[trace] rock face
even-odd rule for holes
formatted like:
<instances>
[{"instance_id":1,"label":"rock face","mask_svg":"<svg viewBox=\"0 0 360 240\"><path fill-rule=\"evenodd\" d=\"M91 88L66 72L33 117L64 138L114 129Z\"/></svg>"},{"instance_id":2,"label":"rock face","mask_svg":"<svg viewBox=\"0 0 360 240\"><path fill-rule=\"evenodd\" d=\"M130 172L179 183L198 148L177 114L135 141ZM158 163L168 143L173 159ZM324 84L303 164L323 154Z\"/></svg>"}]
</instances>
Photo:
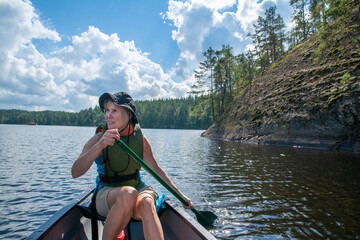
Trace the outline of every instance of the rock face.
<instances>
[{"instance_id":1,"label":"rock face","mask_svg":"<svg viewBox=\"0 0 360 240\"><path fill-rule=\"evenodd\" d=\"M245 91L237 97L232 105L202 136L210 138L223 139L251 143L321 148L360 152L360 37L359 17L355 16L348 23L344 23L331 33L325 41L321 40L320 35L316 34L290 51L281 61L275 63L259 75Z\"/></svg>"}]
</instances>

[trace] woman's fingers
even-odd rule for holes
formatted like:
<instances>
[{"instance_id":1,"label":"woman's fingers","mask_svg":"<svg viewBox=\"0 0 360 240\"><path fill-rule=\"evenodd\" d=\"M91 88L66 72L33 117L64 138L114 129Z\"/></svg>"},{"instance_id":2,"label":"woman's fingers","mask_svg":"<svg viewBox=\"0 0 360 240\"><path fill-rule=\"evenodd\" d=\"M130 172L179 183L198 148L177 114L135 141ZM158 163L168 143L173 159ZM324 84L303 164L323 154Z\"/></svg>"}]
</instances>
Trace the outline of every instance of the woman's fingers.
<instances>
[{"instance_id":1,"label":"woman's fingers","mask_svg":"<svg viewBox=\"0 0 360 240\"><path fill-rule=\"evenodd\" d=\"M117 129L110 129L106 131L102 137L102 141L104 148L110 145L111 146L113 146L115 142L115 140L120 140L120 135Z\"/></svg>"}]
</instances>

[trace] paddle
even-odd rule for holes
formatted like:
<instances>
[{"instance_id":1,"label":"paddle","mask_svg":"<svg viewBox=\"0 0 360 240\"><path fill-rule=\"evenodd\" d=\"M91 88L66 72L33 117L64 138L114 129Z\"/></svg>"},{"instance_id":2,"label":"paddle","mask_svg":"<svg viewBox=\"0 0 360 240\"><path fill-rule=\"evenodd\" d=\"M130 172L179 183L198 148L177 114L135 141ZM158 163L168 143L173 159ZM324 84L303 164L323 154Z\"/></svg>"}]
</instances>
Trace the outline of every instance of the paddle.
<instances>
[{"instance_id":1,"label":"paddle","mask_svg":"<svg viewBox=\"0 0 360 240\"><path fill-rule=\"evenodd\" d=\"M188 202L176 191L166 182L146 163L138 156L121 140L115 142L128 154L138 163L149 173L161 184L179 200L185 205L188 206ZM196 216L199 223L204 226L211 226L213 223L217 218L217 216L213 213L209 211L199 211L194 208L190 210L192 210Z\"/></svg>"}]
</instances>

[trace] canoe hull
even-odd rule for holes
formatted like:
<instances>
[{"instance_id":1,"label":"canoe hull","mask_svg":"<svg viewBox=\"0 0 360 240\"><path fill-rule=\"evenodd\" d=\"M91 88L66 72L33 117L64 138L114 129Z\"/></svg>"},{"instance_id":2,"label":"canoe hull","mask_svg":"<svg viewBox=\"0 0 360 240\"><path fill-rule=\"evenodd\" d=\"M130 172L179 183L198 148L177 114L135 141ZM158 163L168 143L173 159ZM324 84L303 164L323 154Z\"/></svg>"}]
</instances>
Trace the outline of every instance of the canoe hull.
<instances>
[{"instance_id":1,"label":"canoe hull","mask_svg":"<svg viewBox=\"0 0 360 240\"><path fill-rule=\"evenodd\" d=\"M93 239L91 219L85 217L81 208L83 206L87 206L91 198L91 191L80 195L69 204L59 211L32 234L30 235L28 239L87 239L85 240ZM194 240L199 239L214 239L216 238L212 235L186 212L181 208L166 200L165 202L166 208L159 213L159 217L163 228L165 239L177 240L190 239ZM142 227L142 222L134 221L129 223L128 227L126 229L126 239L144 239ZM97 221L98 236L102 236L103 228L103 222Z\"/></svg>"}]
</instances>

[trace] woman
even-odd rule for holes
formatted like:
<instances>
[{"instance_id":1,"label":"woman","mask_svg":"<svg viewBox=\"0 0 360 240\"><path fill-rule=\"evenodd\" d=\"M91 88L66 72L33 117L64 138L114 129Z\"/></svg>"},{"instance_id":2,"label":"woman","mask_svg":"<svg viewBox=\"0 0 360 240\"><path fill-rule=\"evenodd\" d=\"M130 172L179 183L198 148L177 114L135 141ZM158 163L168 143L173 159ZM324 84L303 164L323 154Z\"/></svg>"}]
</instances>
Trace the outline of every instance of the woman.
<instances>
[{"instance_id":1,"label":"woman","mask_svg":"<svg viewBox=\"0 0 360 240\"><path fill-rule=\"evenodd\" d=\"M114 141L121 139L139 156L164 180L182 196L187 200L188 206L183 207L189 209L194 207L192 201L178 190L164 171L158 164L153 154L151 146L147 138L143 136L135 114L136 109L133 99L126 92L120 92L115 94L105 93L99 98L99 104L105 115L106 125L98 127L96 133L85 145L81 153L73 165L72 170L72 176L75 178L79 177L86 173L94 162L97 164L99 175L97 179L96 199L95 204L98 214L106 217L103 234L103 239L115 239L132 218L142 221L143 225L144 235L146 239L163 239L163 231L155 207L157 193L143 182L139 173L141 166L128 156Z\"/></svg>"}]
</instances>

